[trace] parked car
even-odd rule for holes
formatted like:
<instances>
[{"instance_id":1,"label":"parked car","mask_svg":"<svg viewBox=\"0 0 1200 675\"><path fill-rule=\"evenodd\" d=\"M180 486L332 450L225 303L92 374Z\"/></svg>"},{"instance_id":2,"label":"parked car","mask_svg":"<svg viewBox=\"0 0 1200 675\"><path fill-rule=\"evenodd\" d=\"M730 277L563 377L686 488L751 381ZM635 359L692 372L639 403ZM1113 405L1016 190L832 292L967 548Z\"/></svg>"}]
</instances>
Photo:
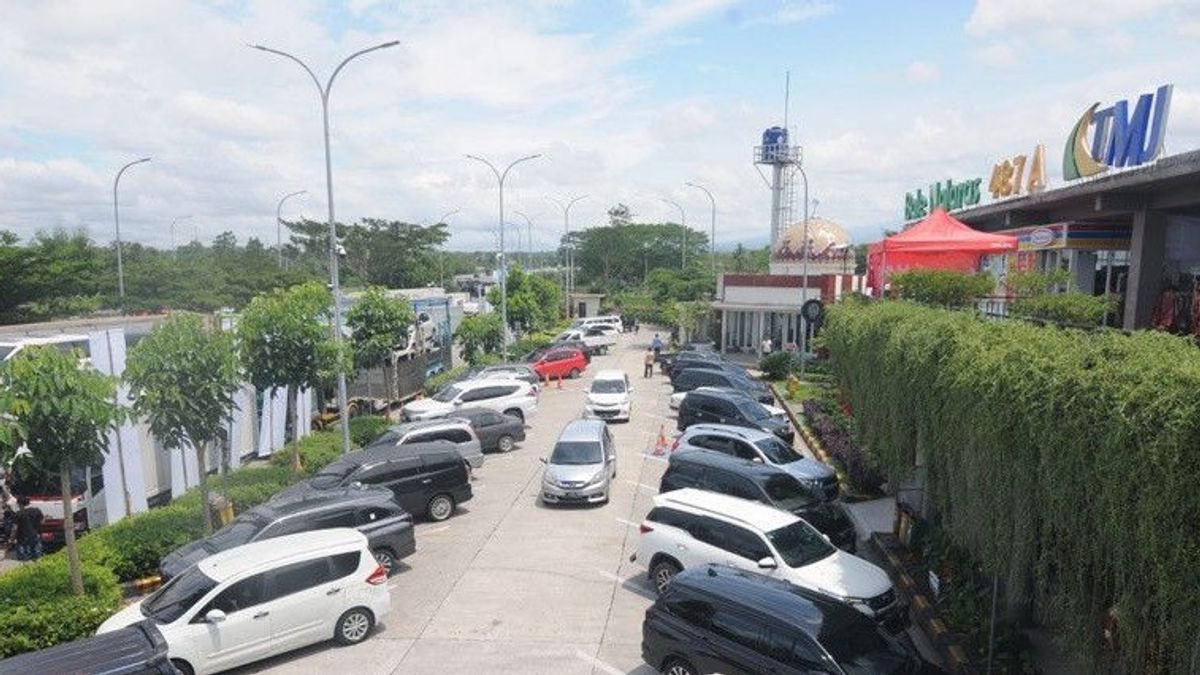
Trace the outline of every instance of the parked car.
<instances>
[{"instance_id":1,"label":"parked car","mask_svg":"<svg viewBox=\"0 0 1200 675\"><path fill-rule=\"evenodd\" d=\"M599 420L573 420L564 427L549 457L541 459L546 465L543 473L542 488L542 501L548 503L608 503L612 481L616 476L617 470L616 449L612 436L606 424Z\"/></svg>"},{"instance_id":2,"label":"parked car","mask_svg":"<svg viewBox=\"0 0 1200 675\"><path fill-rule=\"evenodd\" d=\"M572 328L587 328L607 325L617 327L621 326L622 318L618 315L602 315L604 316L583 317L575 319L572 323Z\"/></svg>"},{"instance_id":3,"label":"parked car","mask_svg":"<svg viewBox=\"0 0 1200 675\"><path fill-rule=\"evenodd\" d=\"M662 593L679 570L715 563L726 563L737 568L762 573L827 595L847 603L859 611L896 631L906 625L907 615L887 574L872 563L837 549L828 539L799 517L778 509L747 500L695 489L688 488L654 496L654 505L641 525L638 550L630 559L648 566L650 579L656 591Z\"/></svg>"},{"instance_id":4,"label":"parked car","mask_svg":"<svg viewBox=\"0 0 1200 675\"><path fill-rule=\"evenodd\" d=\"M185 675L215 673L330 639L344 645L358 644L369 636L378 618L385 616L390 607L386 569L374 559L362 532L340 528L302 533L248 544L215 554L184 571L144 599L122 609L101 624L96 634L106 634L149 618L155 622L167 644L172 664Z\"/></svg>"},{"instance_id":5,"label":"parked car","mask_svg":"<svg viewBox=\"0 0 1200 675\"><path fill-rule=\"evenodd\" d=\"M616 335L607 333L599 326L584 327L568 329L560 333L552 340L552 344L558 344L566 342L582 342L591 354L607 353L610 347L616 344Z\"/></svg>"},{"instance_id":6,"label":"parked car","mask_svg":"<svg viewBox=\"0 0 1200 675\"><path fill-rule=\"evenodd\" d=\"M767 504L799 516L823 534L840 549L852 553L856 550L857 538L854 525L840 506L826 501L824 487L802 482L786 470L774 465L717 452L686 451L671 453L669 465L660 482L660 494L683 488L695 488L728 495Z\"/></svg>"},{"instance_id":7,"label":"parked car","mask_svg":"<svg viewBox=\"0 0 1200 675\"><path fill-rule=\"evenodd\" d=\"M108 633L85 638L0 660L0 673L69 673L73 675L175 675L179 672L171 665L166 642L153 621L147 619Z\"/></svg>"},{"instance_id":8,"label":"parked car","mask_svg":"<svg viewBox=\"0 0 1200 675\"><path fill-rule=\"evenodd\" d=\"M806 457L794 449L791 444L781 440L777 435L758 429L722 424L697 424L688 427L672 446L672 452L707 451L776 466L791 474L816 495L827 501L835 500L840 492L836 474L831 467L814 459Z\"/></svg>"},{"instance_id":9,"label":"parked car","mask_svg":"<svg viewBox=\"0 0 1200 675\"><path fill-rule=\"evenodd\" d=\"M484 407L517 417L526 422L537 413L537 393L529 383L512 379L480 379L461 381L445 387L434 396L410 402L403 407L403 415L408 422L443 417L457 408L469 405L473 407Z\"/></svg>"},{"instance_id":10,"label":"parked car","mask_svg":"<svg viewBox=\"0 0 1200 675\"><path fill-rule=\"evenodd\" d=\"M399 424L391 427L379 437L368 443L366 447L390 446L394 447L440 441L447 441L453 443L464 460L475 470L483 466L484 458L481 442L470 423L464 420L451 417L443 417Z\"/></svg>"},{"instance_id":11,"label":"parked car","mask_svg":"<svg viewBox=\"0 0 1200 675\"><path fill-rule=\"evenodd\" d=\"M193 565L219 552L250 543L301 532L341 527L356 529L367 536L372 553L391 573L395 572L399 560L416 551L412 516L399 506L390 490L375 486L358 486L309 494L294 500L281 499L257 506L243 513L209 537L186 544L163 557L158 568L165 581L177 576Z\"/></svg>"},{"instance_id":12,"label":"parked car","mask_svg":"<svg viewBox=\"0 0 1200 675\"><path fill-rule=\"evenodd\" d=\"M677 415L677 429L683 431L694 424L707 423L726 424L758 429L772 433L790 445L794 442L795 432L786 416L776 416L760 402L738 392L723 388L706 388L694 390L682 400Z\"/></svg>"},{"instance_id":13,"label":"parked car","mask_svg":"<svg viewBox=\"0 0 1200 675\"><path fill-rule=\"evenodd\" d=\"M555 379L578 378L588 365L583 352L577 349L569 348L549 350L532 364L539 377Z\"/></svg>"},{"instance_id":14,"label":"parked car","mask_svg":"<svg viewBox=\"0 0 1200 675\"><path fill-rule=\"evenodd\" d=\"M747 379L751 377L748 370L740 365L725 361L718 358L714 358L714 354L710 352L681 352L672 359L667 375L673 380L684 369L692 368L733 373Z\"/></svg>"},{"instance_id":15,"label":"parked car","mask_svg":"<svg viewBox=\"0 0 1200 675\"><path fill-rule=\"evenodd\" d=\"M632 389L627 374L620 370L601 370L594 376L585 400L584 417L608 420L630 420L632 401L631 397Z\"/></svg>"},{"instance_id":16,"label":"parked car","mask_svg":"<svg viewBox=\"0 0 1200 675\"><path fill-rule=\"evenodd\" d=\"M455 445L446 441L404 446L380 446L347 453L324 467L311 478L294 485L277 494L271 501L290 499L317 492L341 489L357 483L382 486L392 491L398 504L411 514L424 514L433 521L443 521L451 516L458 505L472 498L469 471Z\"/></svg>"},{"instance_id":17,"label":"parked car","mask_svg":"<svg viewBox=\"0 0 1200 675\"><path fill-rule=\"evenodd\" d=\"M753 380L743 378L737 374L726 371L687 368L678 372L671 384L675 392L686 392L702 387L715 387L739 390L747 396L761 403L774 403L774 396L765 386Z\"/></svg>"},{"instance_id":18,"label":"parked car","mask_svg":"<svg viewBox=\"0 0 1200 675\"><path fill-rule=\"evenodd\" d=\"M700 387L692 391L697 391L729 395L747 396L743 391L735 389L716 387ZM685 398L692 392L675 392L669 395L668 405L670 409L675 410L679 409L684 398ZM787 420L787 413L783 408L773 405L759 402L772 417Z\"/></svg>"},{"instance_id":19,"label":"parked car","mask_svg":"<svg viewBox=\"0 0 1200 675\"><path fill-rule=\"evenodd\" d=\"M569 340L556 343L550 343L536 348L524 355L520 360L531 365L539 360L546 354L551 351L562 349L577 349L583 354L586 362L590 364L592 356L591 352L586 344L581 341L575 341Z\"/></svg>"},{"instance_id":20,"label":"parked car","mask_svg":"<svg viewBox=\"0 0 1200 675\"><path fill-rule=\"evenodd\" d=\"M541 384L541 380L529 364L522 363L507 363L483 367L473 374L473 379L517 379L528 382L536 387Z\"/></svg>"},{"instance_id":21,"label":"parked car","mask_svg":"<svg viewBox=\"0 0 1200 675\"><path fill-rule=\"evenodd\" d=\"M449 414L454 418L461 419L470 423L481 444L484 452L496 451L506 453L514 450L516 442L525 441L525 426L519 418L499 413L489 409L472 407L470 408L460 408Z\"/></svg>"},{"instance_id":22,"label":"parked car","mask_svg":"<svg viewBox=\"0 0 1200 675\"><path fill-rule=\"evenodd\" d=\"M775 673L793 675L944 675L944 671L924 661L910 649L857 612L821 594L750 571L710 564L681 572L645 614L643 622L642 657L651 667L671 675L697 675L713 673Z\"/></svg>"}]
</instances>

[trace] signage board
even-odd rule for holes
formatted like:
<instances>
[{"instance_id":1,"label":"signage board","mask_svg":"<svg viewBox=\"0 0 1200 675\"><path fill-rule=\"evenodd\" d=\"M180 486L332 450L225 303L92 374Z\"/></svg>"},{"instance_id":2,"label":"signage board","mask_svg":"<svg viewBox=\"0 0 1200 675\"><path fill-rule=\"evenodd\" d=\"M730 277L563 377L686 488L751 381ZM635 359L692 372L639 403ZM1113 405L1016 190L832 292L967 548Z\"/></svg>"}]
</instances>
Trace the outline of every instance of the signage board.
<instances>
[{"instance_id":1,"label":"signage board","mask_svg":"<svg viewBox=\"0 0 1200 675\"><path fill-rule=\"evenodd\" d=\"M994 199L1040 192L1046 188L1045 163L1045 150L1043 145L1039 144L1034 147L1032 162L1028 166L1028 176L1026 180L1027 155L1019 155L1002 161L994 165L988 189Z\"/></svg>"},{"instance_id":2,"label":"signage board","mask_svg":"<svg viewBox=\"0 0 1200 675\"><path fill-rule=\"evenodd\" d=\"M908 221L923 218L939 205L949 211L978 204L980 200L980 189L982 177L956 183L949 179L942 183L935 183L929 186L928 197L921 189L906 194L905 205L905 216Z\"/></svg>"},{"instance_id":3,"label":"signage board","mask_svg":"<svg viewBox=\"0 0 1200 675\"><path fill-rule=\"evenodd\" d=\"M1141 94L1130 113L1128 100L1121 100L1106 108L1098 109L1099 102L1092 104L1081 116L1068 137L1063 154L1063 179L1070 180L1101 174L1111 167L1137 166L1154 160L1161 154L1173 89L1173 85L1163 85L1154 93Z\"/></svg>"}]
</instances>

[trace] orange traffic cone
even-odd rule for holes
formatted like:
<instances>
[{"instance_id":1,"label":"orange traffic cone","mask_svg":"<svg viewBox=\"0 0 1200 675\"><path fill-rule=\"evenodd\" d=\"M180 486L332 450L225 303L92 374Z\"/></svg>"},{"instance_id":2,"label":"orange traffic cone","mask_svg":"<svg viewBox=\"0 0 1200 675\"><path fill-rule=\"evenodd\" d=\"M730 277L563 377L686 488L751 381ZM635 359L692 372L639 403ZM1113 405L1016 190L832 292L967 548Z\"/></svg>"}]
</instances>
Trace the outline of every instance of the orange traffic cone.
<instances>
[{"instance_id":1,"label":"orange traffic cone","mask_svg":"<svg viewBox=\"0 0 1200 675\"><path fill-rule=\"evenodd\" d=\"M666 453L668 445L662 426L660 424L660 430L653 452L654 456L660 456Z\"/></svg>"},{"instance_id":2,"label":"orange traffic cone","mask_svg":"<svg viewBox=\"0 0 1200 675\"><path fill-rule=\"evenodd\" d=\"M557 384L556 388L561 390L562 388L562 377L561 373L560 373L557 378Z\"/></svg>"}]
</instances>

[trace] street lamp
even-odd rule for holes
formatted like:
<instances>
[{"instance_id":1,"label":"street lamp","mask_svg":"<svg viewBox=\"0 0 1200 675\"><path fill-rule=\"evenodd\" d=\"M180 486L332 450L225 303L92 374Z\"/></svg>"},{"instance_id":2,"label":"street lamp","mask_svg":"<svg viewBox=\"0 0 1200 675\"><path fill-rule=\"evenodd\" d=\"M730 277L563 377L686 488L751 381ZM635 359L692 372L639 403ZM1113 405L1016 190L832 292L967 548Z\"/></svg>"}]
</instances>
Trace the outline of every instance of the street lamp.
<instances>
[{"instance_id":1,"label":"street lamp","mask_svg":"<svg viewBox=\"0 0 1200 675\"><path fill-rule=\"evenodd\" d=\"M124 313L125 305L125 299L122 252L122 246L120 234L118 192L120 178L125 171L134 165L150 161L152 158L146 157L128 163L121 167L114 180L113 191L113 201L116 251L118 271L119 301L122 313Z\"/></svg>"},{"instance_id":2,"label":"street lamp","mask_svg":"<svg viewBox=\"0 0 1200 675\"><path fill-rule=\"evenodd\" d=\"M507 263L505 252L505 245L504 202L503 197L505 180L510 170L517 164L541 157L540 153L519 158L509 163L502 173L488 160L475 155L467 154L467 158L483 163L491 169L498 181L499 227L499 244L500 282L502 330L502 361L507 361L508 332L506 287Z\"/></svg>"},{"instance_id":3,"label":"street lamp","mask_svg":"<svg viewBox=\"0 0 1200 675\"><path fill-rule=\"evenodd\" d=\"M686 216L683 208L679 203L667 198L660 198L660 200L676 207L679 211L681 219L682 237L681 262L681 269L686 269L686 253L687 237Z\"/></svg>"},{"instance_id":4,"label":"street lamp","mask_svg":"<svg viewBox=\"0 0 1200 675\"><path fill-rule=\"evenodd\" d=\"M338 266L338 250L335 220L329 130L329 96L333 82L344 66L353 59L371 52L396 46L400 41L390 41L354 53L344 59L333 71L324 87L311 68L298 58L285 52L260 45L249 45L255 49L280 56L290 60L302 67L312 80L319 93L322 107L329 236L329 250L331 289L333 294L334 340L339 346L343 339ZM346 375L339 358L337 367L338 401L339 410L342 417L342 453L350 452L350 443Z\"/></svg>"},{"instance_id":5,"label":"street lamp","mask_svg":"<svg viewBox=\"0 0 1200 675\"><path fill-rule=\"evenodd\" d=\"M445 280L444 276L445 266L445 253L444 248L439 252L440 274L440 281L443 292L445 289ZM459 213L460 209L456 208L447 212L434 221L433 225L442 224L448 224L447 219L451 216Z\"/></svg>"},{"instance_id":6,"label":"street lamp","mask_svg":"<svg viewBox=\"0 0 1200 675\"><path fill-rule=\"evenodd\" d=\"M173 258L177 258L176 230L176 226L179 221L189 219L193 217L192 215L187 215L174 218L172 221L170 230L171 236L171 241L173 254Z\"/></svg>"},{"instance_id":7,"label":"street lamp","mask_svg":"<svg viewBox=\"0 0 1200 675\"><path fill-rule=\"evenodd\" d=\"M643 285L647 284L648 274L648 253L651 247L650 242L642 242L644 264Z\"/></svg>"},{"instance_id":8,"label":"street lamp","mask_svg":"<svg viewBox=\"0 0 1200 675\"><path fill-rule=\"evenodd\" d=\"M564 222L564 254L566 266L564 299L567 319L571 316L571 295L574 280L572 250L569 240L569 218L570 210L574 204L588 197L586 194L577 196L565 202L552 197L546 197L556 203L563 212Z\"/></svg>"},{"instance_id":9,"label":"street lamp","mask_svg":"<svg viewBox=\"0 0 1200 675\"><path fill-rule=\"evenodd\" d=\"M278 262L279 266L283 268L283 252L281 232L281 210L284 203L289 199L300 195L307 194L307 190L300 190L284 195L279 201L277 207L276 227L277 231L277 240Z\"/></svg>"},{"instance_id":10,"label":"street lamp","mask_svg":"<svg viewBox=\"0 0 1200 675\"><path fill-rule=\"evenodd\" d=\"M707 196L710 201L711 206L710 225L711 234L710 235L710 253L712 272L715 281L716 275L715 238L716 204L715 199L710 191L704 186L691 182L686 182L685 184L703 191Z\"/></svg>"},{"instance_id":11,"label":"street lamp","mask_svg":"<svg viewBox=\"0 0 1200 675\"><path fill-rule=\"evenodd\" d=\"M530 261L532 254L532 222L530 217L522 211L514 210L514 213L522 218L525 222L527 226L526 231L525 258L525 264L527 268L533 268ZM519 226L518 229L518 242L520 238L519 235Z\"/></svg>"},{"instance_id":12,"label":"street lamp","mask_svg":"<svg viewBox=\"0 0 1200 675\"><path fill-rule=\"evenodd\" d=\"M810 248L808 232L809 222L809 213L808 180L801 164L796 164L795 169L801 174L804 184L804 218L802 224L803 253L802 260L802 292L807 303L808 297L808 260L810 253ZM809 322L802 318L802 323L800 353L800 375L802 379L806 369L806 358L808 347L808 338Z\"/></svg>"}]
</instances>

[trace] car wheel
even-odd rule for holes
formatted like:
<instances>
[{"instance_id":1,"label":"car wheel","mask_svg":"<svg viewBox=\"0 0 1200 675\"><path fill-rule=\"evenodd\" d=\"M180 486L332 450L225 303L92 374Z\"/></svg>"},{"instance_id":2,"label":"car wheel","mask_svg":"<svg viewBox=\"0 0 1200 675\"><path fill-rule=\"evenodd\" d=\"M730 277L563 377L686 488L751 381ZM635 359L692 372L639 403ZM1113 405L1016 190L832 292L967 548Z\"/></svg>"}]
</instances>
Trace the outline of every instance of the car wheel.
<instances>
[{"instance_id":1,"label":"car wheel","mask_svg":"<svg viewBox=\"0 0 1200 675\"><path fill-rule=\"evenodd\" d=\"M569 379L577 379L580 375L580 370L577 368L572 368L569 374Z\"/></svg>"},{"instance_id":2,"label":"car wheel","mask_svg":"<svg viewBox=\"0 0 1200 675\"><path fill-rule=\"evenodd\" d=\"M388 578L392 576L396 573L396 561L390 550L381 547L373 550L372 553L378 563L386 569Z\"/></svg>"},{"instance_id":3,"label":"car wheel","mask_svg":"<svg viewBox=\"0 0 1200 675\"><path fill-rule=\"evenodd\" d=\"M514 439L508 435L503 435L498 440L498 448L499 452L504 453L510 452L514 449L515 445Z\"/></svg>"},{"instance_id":4,"label":"car wheel","mask_svg":"<svg viewBox=\"0 0 1200 675\"><path fill-rule=\"evenodd\" d=\"M182 675L194 675L194 669L189 663L181 659L171 659L170 662L173 667Z\"/></svg>"},{"instance_id":5,"label":"car wheel","mask_svg":"<svg viewBox=\"0 0 1200 675\"><path fill-rule=\"evenodd\" d=\"M357 607L344 612L336 623L334 639L340 644L346 646L360 643L368 637L374 625L374 618L371 612L365 608Z\"/></svg>"},{"instance_id":6,"label":"car wheel","mask_svg":"<svg viewBox=\"0 0 1200 675\"><path fill-rule=\"evenodd\" d=\"M650 577L655 589L657 595L661 595L675 575L682 569L674 560L664 559L655 564L650 571Z\"/></svg>"},{"instance_id":7,"label":"car wheel","mask_svg":"<svg viewBox=\"0 0 1200 675\"><path fill-rule=\"evenodd\" d=\"M507 410L502 413L516 418L524 423L525 419L523 411L518 408L511 409Z\"/></svg>"},{"instance_id":8,"label":"car wheel","mask_svg":"<svg viewBox=\"0 0 1200 675\"><path fill-rule=\"evenodd\" d=\"M662 671L663 675L697 675L698 671L687 661L679 658L669 658L666 662Z\"/></svg>"},{"instance_id":9,"label":"car wheel","mask_svg":"<svg viewBox=\"0 0 1200 675\"><path fill-rule=\"evenodd\" d=\"M431 520L438 522L447 520L453 513L455 506L453 498L445 494L438 494L429 501L427 508L427 513Z\"/></svg>"}]
</instances>

